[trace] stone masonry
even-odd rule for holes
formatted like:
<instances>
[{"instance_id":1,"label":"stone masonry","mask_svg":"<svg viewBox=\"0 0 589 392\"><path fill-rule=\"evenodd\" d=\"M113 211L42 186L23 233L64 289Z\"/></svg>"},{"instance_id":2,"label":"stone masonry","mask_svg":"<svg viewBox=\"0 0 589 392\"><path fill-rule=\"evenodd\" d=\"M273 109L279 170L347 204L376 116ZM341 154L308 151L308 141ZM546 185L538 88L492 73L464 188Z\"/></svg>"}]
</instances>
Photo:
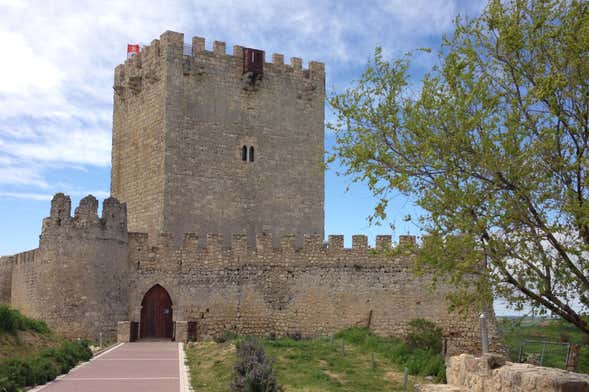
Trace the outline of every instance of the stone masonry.
<instances>
[{"instance_id":1,"label":"stone masonry","mask_svg":"<svg viewBox=\"0 0 589 392\"><path fill-rule=\"evenodd\" d=\"M414 275L411 248L416 238L403 235L394 248L390 236L378 236L371 248L365 235L352 236L352 248L345 249L343 236L330 235L324 243L323 137L325 74L323 63L310 62L307 70L296 57L286 66L282 55L272 54L272 63L258 62L264 73L246 72L247 53L264 56L263 52L236 46L228 56L223 42L214 42L212 51L205 50L204 38L195 38L187 49L182 33L167 32L115 70L111 190L113 197L106 199L98 216L98 201L90 195L83 199L72 215L70 197L60 193L53 198L49 217L44 220L38 249L0 258L0 302L8 303L31 316L43 319L64 335L75 337L133 339L132 328L142 322L146 308L142 305L150 288L161 286L172 301L172 309L164 309L173 320L176 339L205 339L228 331L252 335L327 334L351 326L365 326L381 335L404 335L408 321L415 318L428 318L444 328L447 353L478 352L479 333L477 312L463 316L449 312L446 297L449 287L432 288L432 277Z\"/></svg>"},{"instance_id":2,"label":"stone masonry","mask_svg":"<svg viewBox=\"0 0 589 392\"><path fill-rule=\"evenodd\" d=\"M252 241L255 233L316 233L323 236L324 186L323 164L325 81L324 64L310 61L309 68L303 71L300 58L293 58L290 65L284 64L283 55L272 55L272 63L264 63L263 78L252 88L244 88L243 67L243 48L235 45L232 55L226 54L225 43L214 41L213 51L205 51L205 39L196 37L184 55L184 34L166 32L130 61L115 68L115 84L111 194L129 206L129 230L150 233L169 232L181 237L185 233L247 233ZM242 149L254 147L254 161L242 161Z\"/></svg>"},{"instance_id":3,"label":"stone masonry","mask_svg":"<svg viewBox=\"0 0 589 392\"><path fill-rule=\"evenodd\" d=\"M525 364L508 362L502 357L496 354L486 354L481 357L465 354L448 358L447 371L446 369L448 385L441 385L427 384L416 386L416 391L421 392L532 392L540 391L545 392L589 392L589 375L575 373L558 369Z\"/></svg>"}]
</instances>

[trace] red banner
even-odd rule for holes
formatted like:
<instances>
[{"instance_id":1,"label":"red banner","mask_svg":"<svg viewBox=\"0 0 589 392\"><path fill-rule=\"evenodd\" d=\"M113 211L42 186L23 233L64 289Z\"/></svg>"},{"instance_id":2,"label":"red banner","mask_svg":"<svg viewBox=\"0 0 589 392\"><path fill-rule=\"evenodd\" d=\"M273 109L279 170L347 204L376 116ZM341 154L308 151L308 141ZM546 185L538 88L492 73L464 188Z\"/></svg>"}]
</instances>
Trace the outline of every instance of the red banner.
<instances>
[{"instance_id":1,"label":"red banner","mask_svg":"<svg viewBox=\"0 0 589 392\"><path fill-rule=\"evenodd\" d=\"M129 57L140 52L140 45L138 44L128 44L127 47L127 57Z\"/></svg>"}]
</instances>

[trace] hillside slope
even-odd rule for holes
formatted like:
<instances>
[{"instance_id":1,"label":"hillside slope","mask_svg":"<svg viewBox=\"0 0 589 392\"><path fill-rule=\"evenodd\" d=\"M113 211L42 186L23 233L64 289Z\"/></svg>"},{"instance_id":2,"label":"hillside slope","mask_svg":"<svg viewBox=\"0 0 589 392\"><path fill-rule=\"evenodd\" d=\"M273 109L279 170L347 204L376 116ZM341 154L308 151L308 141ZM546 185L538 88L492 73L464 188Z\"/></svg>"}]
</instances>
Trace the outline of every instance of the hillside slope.
<instances>
[{"instance_id":1,"label":"hillside slope","mask_svg":"<svg viewBox=\"0 0 589 392\"><path fill-rule=\"evenodd\" d=\"M93 357L86 341L73 342L60 337L53 333L44 322L28 318L4 304L0 304L0 391L7 392L17 392L28 386L43 384L54 379L59 375L67 372L81 361L85 361Z\"/></svg>"}]
</instances>

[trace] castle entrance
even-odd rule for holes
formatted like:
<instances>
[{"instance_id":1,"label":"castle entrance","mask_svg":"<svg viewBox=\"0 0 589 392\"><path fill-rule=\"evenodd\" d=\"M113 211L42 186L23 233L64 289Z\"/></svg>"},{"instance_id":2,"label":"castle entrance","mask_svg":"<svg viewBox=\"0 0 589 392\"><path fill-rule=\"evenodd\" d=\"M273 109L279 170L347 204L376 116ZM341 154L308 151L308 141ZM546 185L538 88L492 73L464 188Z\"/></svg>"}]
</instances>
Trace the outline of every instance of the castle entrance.
<instances>
[{"instance_id":1,"label":"castle entrance","mask_svg":"<svg viewBox=\"0 0 589 392\"><path fill-rule=\"evenodd\" d=\"M173 333L173 317L172 301L167 291L161 285L157 284L148 290L143 299L142 303L140 323L140 338L149 338L172 339Z\"/></svg>"}]
</instances>

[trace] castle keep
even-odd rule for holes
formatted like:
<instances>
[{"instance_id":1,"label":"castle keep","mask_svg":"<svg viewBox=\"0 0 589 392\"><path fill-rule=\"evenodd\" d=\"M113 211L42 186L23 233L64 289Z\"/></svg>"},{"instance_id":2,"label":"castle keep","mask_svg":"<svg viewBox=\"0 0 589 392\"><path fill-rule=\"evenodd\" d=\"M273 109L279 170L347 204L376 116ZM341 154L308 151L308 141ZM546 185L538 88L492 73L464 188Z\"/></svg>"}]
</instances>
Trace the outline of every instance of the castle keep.
<instances>
[{"instance_id":1,"label":"castle keep","mask_svg":"<svg viewBox=\"0 0 589 392\"><path fill-rule=\"evenodd\" d=\"M324 133L325 73L323 63L311 62L307 70L302 70L300 58L293 58L290 65L284 65L283 55L273 55L271 63L264 63L264 53L235 46L232 55L227 55L224 42L214 42L213 52L206 52L204 38L194 38L185 56L183 34L166 33L129 62L115 69L115 84L111 190L112 196L127 203L129 231L135 232L183 234L193 232L203 235L207 233L247 233L252 241L255 233L266 232L278 235L290 233L316 233L323 236L324 206L323 155ZM257 54L261 65L256 76L244 67L244 58L250 59Z\"/></svg>"},{"instance_id":2,"label":"castle keep","mask_svg":"<svg viewBox=\"0 0 589 392\"><path fill-rule=\"evenodd\" d=\"M329 235L324 243L324 185L323 162L325 77L324 64L312 62L303 70L301 59L292 58L287 66L282 55L274 54L267 63L263 51L235 46L229 55L223 42L214 42L212 51L206 51L204 38L193 38L191 47L185 47L183 34L167 32L115 70L111 196L104 201L100 218L97 201L92 195L82 199L72 216L70 198L60 193L54 196L49 217L44 220L38 249L0 258L0 302L8 303L31 316L41 318L66 336L96 338L99 333L122 340L151 337L181 340L207 338L227 331L258 335L299 333L305 336L331 332L351 326L365 326L381 335L402 335L409 320L422 317L434 321L444 329L449 353L475 351L478 344L478 315L473 313L464 318L448 312L444 286L431 290L431 278L412 273L412 256L405 248L414 243L414 237L404 236L393 250L390 236L378 236L372 248L364 235L353 236L351 249L344 248L343 236Z\"/></svg>"}]
</instances>

